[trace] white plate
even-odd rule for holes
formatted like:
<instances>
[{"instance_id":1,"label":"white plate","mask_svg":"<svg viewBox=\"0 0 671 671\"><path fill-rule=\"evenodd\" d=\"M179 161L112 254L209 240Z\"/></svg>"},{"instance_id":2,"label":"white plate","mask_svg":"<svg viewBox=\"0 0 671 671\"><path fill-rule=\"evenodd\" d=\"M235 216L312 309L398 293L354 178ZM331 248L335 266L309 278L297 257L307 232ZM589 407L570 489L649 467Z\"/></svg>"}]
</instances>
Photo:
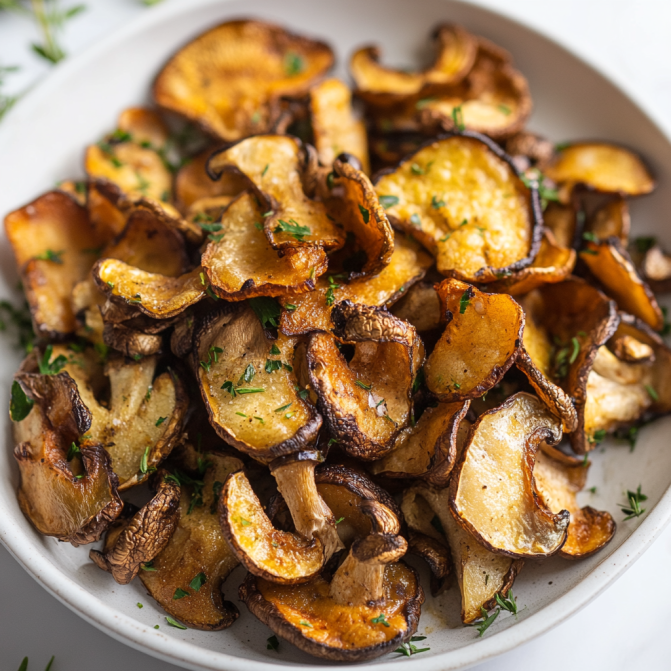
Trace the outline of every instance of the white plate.
<instances>
[{"instance_id":1,"label":"white plate","mask_svg":"<svg viewBox=\"0 0 671 671\"><path fill-rule=\"evenodd\" d=\"M519 67L529 79L535 104L531 127L555 140L594 138L618 141L642 152L660 181L657 193L632 204L634 234L656 233L669 247L671 235L663 226L671 206L671 144L659 128L622 92L581 61L538 33L486 10L446 0L339 0L333 3L310 0L192 0L187 4L158 7L82 56L64 63L12 111L0 127L0 215L26 203L64 177L82 175L83 148L111 129L120 110L147 100L150 82L162 63L177 47L206 28L230 17L251 16L271 20L330 41L339 55L339 75L354 47L370 42L383 45L385 62L412 65L424 51L430 29L440 21L455 21L511 50ZM665 418L643 430L634 453L626 446L612 444L595 454L589 484L598 486L598 495L585 494L584 503L610 511L619 521L623 490L642 484L649 499L645 516L620 524L614 540L604 551L583 562L529 562L514 586L522 611L517 618L501 616L481 640L473 629L460 627L456 589L436 600L427 597L418 631L427 635L431 651L403 661L405 670L442 671L468 666L512 648L553 627L590 601L640 556L671 517L671 451L667 447L671 418ZM253 661L255 669L274 669L280 666L315 669L324 665L283 643L281 654L265 649L270 631L251 617L242 603L239 622L225 632L180 631L166 626L162 611L147 598L139 582L121 588L87 559L88 547L76 549L38 535L20 512L14 495L19 475L12 456L8 418L3 414L6 449L0 450L0 540L33 577L71 609L108 634L144 652L188 668L245 671ZM0 343L0 406L7 407L9 382L20 358L4 339ZM0 243L0 296L12 296L17 277L6 240ZM239 569L227 580L226 597L233 599L243 573ZM382 671L392 667L398 655L392 654L370 663ZM135 605L140 599L146 605L141 611Z\"/></svg>"}]
</instances>

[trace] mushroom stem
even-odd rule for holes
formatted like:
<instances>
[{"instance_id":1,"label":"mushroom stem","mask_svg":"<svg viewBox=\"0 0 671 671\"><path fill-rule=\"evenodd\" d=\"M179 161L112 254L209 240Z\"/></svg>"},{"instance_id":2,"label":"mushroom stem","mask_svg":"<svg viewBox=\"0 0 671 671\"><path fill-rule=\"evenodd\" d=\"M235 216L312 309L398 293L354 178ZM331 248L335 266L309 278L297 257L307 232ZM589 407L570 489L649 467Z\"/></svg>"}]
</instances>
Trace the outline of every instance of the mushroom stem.
<instances>
[{"instance_id":1,"label":"mushroom stem","mask_svg":"<svg viewBox=\"0 0 671 671\"><path fill-rule=\"evenodd\" d=\"M295 460L277 467L273 471L279 491L285 500L291 514L297 532L307 539L311 539L315 536L324 544L325 562L335 553L344 547L338 535L333 514L321 497L316 487L314 472L317 462L310 460Z\"/></svg>"}]
</instances>

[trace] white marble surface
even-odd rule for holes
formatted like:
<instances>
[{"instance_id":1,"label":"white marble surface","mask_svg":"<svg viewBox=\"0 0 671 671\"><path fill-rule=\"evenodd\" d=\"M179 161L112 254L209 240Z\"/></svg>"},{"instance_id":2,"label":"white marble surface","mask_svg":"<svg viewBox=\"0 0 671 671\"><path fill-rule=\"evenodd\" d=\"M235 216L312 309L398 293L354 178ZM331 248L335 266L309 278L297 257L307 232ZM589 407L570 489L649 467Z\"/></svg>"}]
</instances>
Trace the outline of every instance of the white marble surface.
<instances>
[{"instance_id":1,"label":"white marble surface","mask_svg":"<svg viewBox=\"0 0 671 671\"><path fill-rule=\"evenodd\" d=\"M668 628L664 613L671 591L661 576L666 574L671 558L671 526L639 561L618 582L579 613L549 633L501 657L476 667L480 671L517 671L522 668L562 671L568 666L574 670L609 671L668 667ZM530 0L478 0L479 4L502 11L541 30L573 50L626 87L645 106L653 109L666 128L671 131L671 3L666 0L564 0L557 2ZM50 671L119 671L151 671L177 669L114 641L69 611L40 587L0 545L0 670L15 671L26 654L30 659L29 671L43 670L53 654L56 659ZM88 10L68 23L62 41L69 54L75 54L143 12L153 11L139 0L84 0ZM8 77L4 92L20 92L48 74L50 67L26 48L37 37L31 22L0 11L0 65L20 65L21 71ZM66 6L78 3L72 0L61 3ZM186 2L190 0L164 0L168 2Z\"/></svg>"}]
</instances>

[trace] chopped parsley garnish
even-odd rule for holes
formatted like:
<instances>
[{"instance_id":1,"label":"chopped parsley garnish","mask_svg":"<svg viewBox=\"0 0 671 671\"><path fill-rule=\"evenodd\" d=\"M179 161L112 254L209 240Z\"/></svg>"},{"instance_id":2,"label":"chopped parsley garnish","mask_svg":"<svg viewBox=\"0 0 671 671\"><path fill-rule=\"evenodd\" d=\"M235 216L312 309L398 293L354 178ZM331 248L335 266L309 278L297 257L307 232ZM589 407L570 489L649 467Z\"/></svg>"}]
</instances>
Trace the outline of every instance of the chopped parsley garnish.
<instances>
[{"instance_id":1,"label":"chopped parsley garnish","mask_svg":"<svg viewBox=\"0 0 671 671\"><path fill-rule=\"evenodd\" d=\"M507 106L503 104L498 104L498 108L505 116L509 116L511 114L512 110Z\"/></svg>"},{"instance_id":2,"label":"chopped parsley garnish","mask_svg":"<svg viewBox=\"0 0 671 671\"><path fill-rule=\"evenodd\" d=\"M148 466L148 459L149 453L151 449L151 446L147 446L141 459L140 466L140 471L144 474L155 471L157 468Z\"/></svg>"},{"instance_id":3,"label":"chopped parsley garnish","mask_svg":"<svg viewBox=\"0 0 671 671\"><path fill-rule=\"evenodd\" d=\"M390 627L390 625L386 618L385 614L382 613L376 617L371 619L371 623L376 624L381 624L386 627Z\"/></svg>"},{"instance_id":4,"label":"chopped parsley garnish","mask_svg":"<svg viewBox=\"0 0 671 671\"><path fill-rule=\"evenodd\" d=\"M526 175L522 175L521 178L526 187L530 189L535 188L537 189L540 199L542 209L545 210L549 201L558 202L559 200L559 196L556 189L546 186L544 182L545 178L543 174L538 170L536 168L534 176L530 177Z\"/></svg>"},{"instance_id":5,"label":"chopped parsley garnish","mask_svg":"<svg viewBox=\"0 0 671 671\"><path fill-rule=\"evenodd\" d=\"M296 310L297 308L297 306L293 304L287 304L283 306L287 311L292 312Z\"/></svg>"},{"instance_id":6,"label":"chopped parsley garnish","mask_svg":"<svg viewBox=\"0 0 671 671\"><path fill-rule=\"evenodd\" d=\"M74 457L81 454L81 450L80 450L79 446L76 445L76 443L72 442L67 454L66 459L67 461L71 461Z\"/></svg>"},{"instance_id":7,"label":"chopped parsley garnish","mask_svg":"<svg viewBox=\"0 0 671 671\"><path fill-rule=\"evenodd\" d=\"M463 112L461 106L457 106L453 108L451 116L456 131L462 133L465 129L465 125L463 119Z\"/></svg>"},{"instance_id":8,"label":"chopped parsley garnish","mask_svg":"<svg viewBox=\"0 0 671 671\"><path fill-rule=\"evenodd\" d=\"M403 643L401 646L394 650L394 652L399 653L405 656L410 657L411 655L418 654L425 651L429 651L431 649L429 647L423 648L418 648L412 643ZM413 636L410 641L416 641L423 640L427 637L421 636Z\"/></svg>"},{"instance_id":9,"label":"chopped parsley garnish","mask_svg":"<svg viewBox=\"0 0 671 671\"><path fill-rule=\"evenodd\" d=\"M267 640L267 649L269 650L273 650L277 652L279 652L279 646L280 644L278 639L277 636L273 635L274 636L270 636Z\"/></svg>"},{"instance_id":10,"label":"chopped parsley garnish","mask_svg":"<svg viewBox=\"0 0 671 671\"><path fill-rule=\"evenodd\" d=\"M154 568L153 563L153 559L152 561L146 562L142 564L141 565L141 569L145 571L156 571L159 569Z\"/></svg>"},{"instance_id":11,"label":"chopped parsley garnish","mask_svg":"<svg viewBox=\"0 0 671 671\"><path fill-rule=\"evenodd\" d=\"M53 361L50 361L53 351L53 346L50 344L46 346L42 359L38 361L39 372L43 375L57 375L68 362L67 357L61 354L56 357Z\"/></svg>"},{"instance_id":12,"label":"chopped parsley garnish","mask_svg":"<svg viewBox=\"0 0 671 671\"><path fill-rule=\"evenodd\" d=\"M205 371L209 373L211 369L212 363L218 363L218 355L223 353L223 349L216 346L212 346L208 351L208 357L207 361L201 361L200 365Z\"/></svg>"},{"instance_id":13,"label":"chopped parsley garnish","mask_svg":"<svg viewBox=\"0 0 671 671\"><path fill-rule=\"evenodd\" d=\"M200 572L193 578L189 584L190 588L195 591L198 592L203 585L208 581L204 572Z\"/></svg>"},{"instance_id":14,"label":"chopped parsley garnish","mask_svg":"<svg viewBox=\"0 0 671 671\"><path fill-rule=\"evenodd\" d=\"M304 59L298 54L289 50L285 56L284 65L286 75L291 77L300 74L304 69Z\"/></svg>"},{"instance_id":15,"label":"chopped parsley garnish","mask_svg":"<svg viewBox=\"0 0 671 671\"><path fill-rule=\"evenodd\" d=\"M368 225L370 218L370 214L368 209L364 207L360 204L358 204L358 207L361 214L363 218L364 223Z\"/></svg>"},{"instance_id":16,"label":"chopped parsley garnish","mask_svg":"<svg viewBox=\"0 0 671 671\"><path fill-rule=\"evenodd\" d=\"M372 387L372 384L367 384L363 382L360 380L356 380L355 383L356 385L365 390L370 391Z\"/></svg>"},{"instance_id":17,"label":"chopped parsley garnish","mask_svg":"<svg viewBox=\"0 0 671 671\"><path fill-rule=\"evenodd\" d=\"M274 230L274 232L284 232L290 235L299 241L302 241L306 235L310 235L311 231L309 227L298 224L295 220L291 219L287 222L282 219L278 220L278 224Z\"/></svg>"},{"instance_id":18,"label":"chopped parsley garnish","mask_svg":"<svg viewBox=\"0 0 671 671\"><path fill-rule=\"evenodd\" d=\"M265 177L266 174L269 168L269 164L266 164L261 174L261 177Z\"/></svg>"},{"instance_id":19,"label":"chopped parsley garnish","mask_svg":"<svg viewBox=\"0 0 671 671\"><path fill-rule=\"evenodd\" d=\"M412 163L411 166L411 172L416 175L424 175L427 171L416 163Z\"/></svg>"},{"instance_id":20,"label":"chopped parsley garnish","mask_svg":"<svg viewBox=\"0 0 671 671\"><path fill-rule=\"evenodd\" d=\"M175 620L171 617L170 616L166 616L165 618L168 625L183 630L187 630L187 627Z\"/></svg>"},{"instance_id":21,"label":"chopped parsley garnish","mask_svg":"<svg viewBox=\"0 0 671 671\"><path fill-rule=\"evenodd\" d=\"M459 310L460 314L464 314L466 310L470 303L470 299L472 295L471 290L467 289L462 295L459 302Z\"/></svg>"},{"instance_id":22,"label":"chopped parsley garnish","mask_svg":"<svg viewBox=\"0 0 671 671\"><path fill-rule=\"evenodd\" d=\"M445 201L441 199L438 199L436 195L433 195L431 203L431 207L434 209L440 209L440 208L445 206Z\"/></svg>"},{"instance_id":23,"label":"chopped parsley garnish","mask_svg":"<svg viewBox=\"0 0 671 671\"><path fill-rule=\"evenodd\" d=\"M342 517L340 518L336 520L335 519L335 523L336 525L342 522L346 518Z\"/></svg>"},{"instance_id":24,"label":"chopped parsley garnish","mask_svg":"<svg viewBox=\"0 0 671 671\"><path fill-rule=\"evenodd\" d=\"M399 203L399 198L394 195L380 195L378 199L383 208L387 209L393 207Z\"/></svg>"},{"instance_id":25,"label":"chopped parsley garnish","mask_svg":"<svg viewBox=\"0 0 671 671\"><path fill-rule=\"evenodd\" d=\"M159 417L155 424L156 427L160 426L167 418L165 417Z\"/></svg>"},{"instance_id":26,"label":"chopped parsley garnish","mask_svg":"<svg viewBox=\"0 0 671 671\"><path fill-rule=\"evenodd\" d=\"M621 507L622 511L626 515L624 521L643 515L647 510L640 507L640 503L646 501L648 497L641 492L641 485L639 485L636 491L637 492L627 491L628 504L617 504Z\"/></svg>"},{"instance_id":27,"label":"chopped parsley garnish","mask_svg":"<svg viewBox=\"0 0 671 671\"><path fill-rule=\"evenodd\" d=\"M270 353L270 354L275 356L281 354L281 352L280 350L274 342L271 348Z\"/></svg>"},{"instance_id":28,"label":"chopped parsley garnish","mask_svg":"<svg viewBox=\"0 0 671 671\"><path fill-rule=\"evenodd\" d=\"M221 223L199 223L200 227L204 230L210 233L216 233L222 230L223 227Z\"/></svg>"},{"instance_id":29,"label":"chopped parsley garnish","mask_svg":"<svg viewBox=\"0 0 671 671\"><path fill-rule=\"evenodd\" d=\"M659 396L655 389L651 386L649 385L645 385L645 388L648 394L654 403L659 401Z\"/></svg>"},{"instance_id":30,"label":"chopped parsley garnish","mask_svg":"<svg viewBox=\"0 0 671 671\"><path fill-rule=\"evenodd\" d=\"M250 383L255 376L256 372L254 365L250 363L248 364L238 382L238 385L242 385L244 383Z\"/></svg>"},{"instance_id":31,"label":"chopped parsley garnish","mask_svg":"<svg viewBox=\"0 0 671 671\"><path fill-rule=\"evenodd\" d=\"M313 625L310 623L304 620L301 620L299 623L300 626L303 626L309 628L313 628Z\"/></svg>"},{"instance_id":32,"label":"chopped parsley garnish","mask_svg":"<svg viewBox=\"0 0 671 671\"><path fill-rule=\"evenodd\" d=\"M180 588L177 588L174 593L172 598L174 599L172 600L178 600L185 597L189 596L189 593L184 590Z\"/></svg>"},{"instance_id":33,"label":"chopped parsley garnish","mask_svg":"<svg viewBox=\"0 0 671 671\"><path fill-rule=\"evenodd\" d=\"M598 237L594 232L590 231L587 231L583 233L583 239L591 242L598 243L600 241Z\"/></svg>"},{"instance_id":34,"label":"chopped parsley garnish","mask_svg":"<svg viewBox=\"0 0 671 671\"><path fill-rule=\"evenodd\" d=\"M587 436L589 444L597 445L601 443L606 437L607 433L605 429L597 429L591 436Z\"/></svg>"},{"instance_id":35,"label":"chopped parsley garnish","mask_svg":"<svg viewBox=\"0 0 671 671\"><path fill-rule=\"evenodd\" d=\"M267 359L265 363L264 369L266 373L271 373L282 369L282 362L278 360Z\"/></svg>"},{"instance_id":36,"label":"chopped parsley garnish","mask_svg":"<svg viewBox=\"0 0 671 671\"><path fill-rule=\"evenodd\" d=\"M292 402L289 403L274 410L276 411L273 412L279 413L284 411L288 409L294 403Z\"/></svg>"},{"instance_id":37,"label":"chopped parsley garnish","mask_svg":"<svg viewBox=\"0 0 671 671\"><path fill-rule=\"evenodd\" d=\"M277 328L279 325L280 312L281 312L280 306L276 299L268 297L258 297L249 299L249 303L264 328L272 327ZM287 305L286 309L289 309Z\"/></svg>"},{"instance_id":38,"label":"chopped parsley garnish","mask_svg":"<svg viewBox=\"0 0 671 671\"><path fill-rule=\"evenodd\" d=\"M425 379L425 374L422 366L418 372L413 382L412 389L413 394L417 392L422 384L424 383Z\"/></svg>"},{"instance_id":39,"label":"chopped parsley garnish","mask_svg":"<svg viewBox=\"0 0 671 671\"><path fill-rule=\"evenodd\" d=\"M26 418L30 412L35 402L27 396L19 383L15 380L12 384L11 390L10 407L10 416L13 421L18 422Z\"/></svg>"}]
</instances>

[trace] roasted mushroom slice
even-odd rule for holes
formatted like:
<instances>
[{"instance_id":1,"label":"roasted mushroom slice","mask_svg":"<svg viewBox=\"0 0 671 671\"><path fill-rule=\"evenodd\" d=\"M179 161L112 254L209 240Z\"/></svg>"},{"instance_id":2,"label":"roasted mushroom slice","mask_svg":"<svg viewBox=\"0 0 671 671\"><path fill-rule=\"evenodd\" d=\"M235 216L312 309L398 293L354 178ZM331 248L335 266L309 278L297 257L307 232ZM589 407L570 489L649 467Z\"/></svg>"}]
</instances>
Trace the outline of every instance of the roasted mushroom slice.
<instances>
[{"instance_id":1,"label":"roasted mushroom slice","mask_svg":"<svg viewBox=\"0 0 671 671\"><path fill-rule=\"evenodd\" d=\"M578 278L570 278L562 282L546 285L528 294L523 301L526 314L535 329L524 342L524 346L539 371L549 371L548 379L560 386L572 400L578 416L578 426L570 435L572 449L581 455L593 447L584 431L585 415L585 405L587 401L587 382L599 347L607 342L616 330L619 320L615 303L595 288ZM548 338L552 343L552 349L548 350Z\"/></svg>"},{"instance_id":2,"label":"roasted mushroom slice","mask_svg":"<svg viewBox=\"0 0 671 671\"><path fill-rule=\"evenodd\" d=\"M449 489L439 489L423 483L412 486L404 493L401 506L408 526L437 541L449 544L453 564L461 595L461 618L464 623L468 624L481 617L482 609L488 610L496 606L496 595L505 596L512 585L524 562L520 559L515 559L492 552L456 523L449 509Z\"/></svg>"},{"instance_id":3,"label":"roasted mushroom slice","mask_svg":"<svg viewBox=\"0 0 671 671\"><path fill-rule=\"evenodd\" d=\"M412 284L421 279L432 264L432 259L418 244L397 233L390 263L376 276L358 278L348 282L339 277L323 276L316 284L316 290L304 294L288 296L280 299L283 307L280 324L282 331L288 335L301 335L316 331L330 331L332 327L330 313L335 302L347 300L367 305L378 306L389 306L396 302Z\"/></svg>"},{"instance_id":4,"label":"roasted mushroom slice","mask_svg":"<svg viewBox=\"0 0 671 671\"><path fill-rule=\"evenodd\" d=\"M154 82L153 91L154 100L162 107L180 114L197 123L209 133L225 141L235 141L250 135L269 131L272 126L279 97L299 97L307 93L311 85L328 71L334 62L333 52L326 44L291 33L278 26L257 21L240 20L226 22L202 34L185 46L168 61Z\"/></svg>"},{"instance_id":5,"label":"roasted mushroom slice","mask_svg":"<svg viewBox=\"0 0 671 671\"><path fill-rule=\"evenodd\" d=\"M385 212L369 179L354 163L351 156L341 154L333 164L333 174L339 178L332 192L332 196L327 202L327 206L336 222L343 226L348 235L353 236L355 244L347 249L352 256L342 264L349 275L350 279L364 276L377 275L389 265L394 251L394 233Z\"/></svg>"},{"instance_id":6,"label":"roasted mushroom slice","mask_svg":"<svg viewBox=\"0 0 671 671\"><path fill-rule=\"evenodd\" d=\"M510 53L485 39L478 37L476 61L468 74L460 83L432 99L420 101L419 112L423 128L432 128L438 125L446 131L459 130L459 125L467 129L483 133L497 140L504 139L522 130L532 111L532 101L527 80L513 65Z\"/></svg>"},{"instance_id":7,"label":"roasted mushroom slice","mask_svg":"<svg viewBox=\"0 0 671 671\"><path fill-rule=\"evenodd\" d=\"M237 558L254 576L259 576L274 583L293 585L310 580L318 574L326 561L325 546L316 535L305 536L299 533L278 530L273 527L243 471L231 474L225 483L220 506L220 520L224 535ZM331 521L335 529L335 518ZM306 512L311 512L305 504Z\"/></svg>"},{"instance_id":8,"label":"roasted mushroom slice","mask_svg":"<svg viewBox=\"0 0 671 671\"><path fill-rule=\"evenodd\" d=\"M549 202L543 214L544 224L554 237L556 244L564 248L573 248L574 242L578 226L576 209L572 205L568 205L557 202Z\"/></svg>"},{"instance_id":9,"label":"roasted mushroom slice","mask_svg":"<svg viewBox=\"0 0 671 671\"><path fill-rule=\"evenodd\" d=\"M626 247L629 238L630 226L630 217L628 204L625 198L618 196L606 203L596 211L586 223L585 229L588 233L586 237L590 237L589 233L598 240L605 240L613 236L618 238L622 244Z\"/></svg>"},{"instance_id":10,"label":"roasted mushroom slice","mask_svg":"<svg viewBox=\"0 0 671 671\"><path fill-rule=\"evenodd\" d=\"M436 539L411 529L408 533L408 553L413 554L423 559L427 564L431 572L430 585L431 595L435 597L441 594L450 586L450 582L453 572L451 555L448 548Z\"/></svg>"},{"instance_id":11,"label":"roasted mushroom slice","mask_svg":"<svg viewBox=\"0 0 671 671\"><path fill-rule=\"evenodd\" d=\"M260 296L277 296L302 293L314 289L316 279L327 270L327 256L321 247L304 247L288 250L283 257L269 244L260 224L263 216L254 196L249 192L245 192L232 203L225 212L217 229L216 239L209 243L202 256L202 263L207 279L215 294L229 301L233 301Z\"/></svg>"},{"instance_id":12,"label":"roasted mushroom slice","mask_svg":"<svg viewBox=\"0 0 671 671\"><path fill-rule=\"evenodd\" d=\"M77 326L71 295L74 286L86 277L96 257L97 238L88 218L86 210L67 194L52 190L31 203L5 216L5 232L11 244L30 308L35 330L38 335L54 340L62 340L74 332Z\"/></svg>"},{"instance_id":13,"label":"roasted mushroom slice","mask_svg":"<svg viewBox=\"0 0 671 671\"><path fill-rule=\"evenodd\" d=\"M664 252L656 243L645 252L640 267L642 274L653 290L660 293L668 293L671 289L671 257Z\"/></svg>"},{"instance_id":14,"label":"roasted mushroom slice","mask_svg":"<svg viewBox=\"0 0 671 671\"><path fill-rule=\"evenodd\" d=\"M387 213L391 222L414 236L435 255L439 272L467 281L491 282L530 265L537 254L542 233L540 204L536 187L529 189L518 175L508 156L490 139L475 133L464 133L432 141L393 170L382 173L375 183L380 202L388 203Z\"/></svg>"},{"instance_id":15,"label":"roasted mushroom slice","mask_svg":"<svg viewBox=\"0 0 671 671\"><path fill-rule=\"evenodd\" d=\"M173 481L164 479L168 472L160 471L158 490L154 497L129 519L118 519L109 530L106 536L103 551L91 550L89 556L98 567L109 572L118 584L128 584L136 577L143 564L151 563L168 543L176 528L179 519L180 486Z\"/></svg>"},{"instance_id":16,"label":"roasted mushroom slice","mask_svg":"<svg viewBox=\"0 0 671 671\"><path fill-rule=\"evenodd\" d=\"M433 36L436 43L437 53L434 61L425 71L411 72L386 68L379 63L380 51L376 46L369 46L358 49L352 56L350 62L350 71L355 82L357 95L376 108L385 108L408 102L413 103L462 80L473 67L477 51L477 39L458 25L445 24L437 27Z\"/></svg>"},{"instance_id":17,"label":"roasted mushroom slice","mask_svg":"<svg viewBox=\"0 0 671 671\"><path fill-rule=\"evenodd\" d=\"M194 362L203 399L207 407L211 422L218 434L228 443L264 463L268 463L276 457L300 450L314 440L321 425L321 417L310 403L306 402L307 392L299 388L293 364L296 339L281 335L275 340L270 339L252 308L245 304L231 304L206 317L196 328L194 335Z\"/></svg>"},{"instance_id":18,"label":"roasted mushroom slice","mask_svg":"<svg viewBox=\"0 0 671 671\"><path fill-rule=\"evenodd\" d=\"M555 158L545 169L545 174L555 182L570 188L577 184L583 184L597 191L632 196L648 194L655 188L655 181L640 158L628 149L610 143L586 142L569 145L560 151Z\"/></svg>"},{"instance_id":19,"label":"roasted mushroom slice","mask_svg":"<svg viewBox=\"0 0 671 671\"><path fill-rule=\"evenodd\" d=\"M506 152L516 159L521 158L525 159L527 167L534 166L542 168L553 158L555 151L555 144L545 137L528 131L523 130L508 138L505 144L505 148Z\"/></svg>"},{"instance_id":20,"label":"roasted mushroom slice","mask_svg":"<svg viewBox=\"0 0 671 671\"><path fill-rule=\"evenodd\" d=\"M374 501L366 500L360 504L362 512L371 518L372 533L355 541L330 583L321 575L302 585L286 585L269 582L250 574L240 588L240 596L251 612L277 634L311 655L334 661L362 661L379 656L410 639L416 630L424 596L414 569L398 561L406 551L407 543L399 533L398 519L388 508Z\"/></svg>"},{"instance_id":21,"label":"roasted mushroom slice","mask_svg":"<svg viewBox=\"0 0 671 671\"><path fill-rule=\"evenodd\" d=\"M95 231L98 238L102 241L109 241L122 232L127 220L127 213L115 206L105 194L109 191L103 185L99 186L96 182L89 182L87 188L87 198L86 205L90 221Z\"/></svg>"},{"instance_id":22,"label":"roasted mushroom slice","mask_svg":"<svg viewBox=\"0 0 671 671\"><path fill-rule=\"evenodd\" d=\"M335 335L342 341L354 344L354 355L349 362L339 350L335 338L328 334L316 333L311 336L307 353L310 382L319 397L318 405L331 435L350 454L366 461L377 459L390 450L397 435L409 423L412 404L411 398L413 381L424 360L423 346L415 330L411 325L396 318L384 309L354 304L348 301L337 303L331 314Z\"/></svg>"},{"instance_id":23,"label":"roasted mushroom slice","mask_svg":"<svg viewBox=\"0 0 671 671\"><path fill-rule=\"evenodd\" d=\"M532 473L539 443L543 440L549 444L557 443L562 437L561 423L540 400L530 394L517 393L500 406L481 415L473 426L450 484L450 508L458 523L492 551L515 558L546 557L558 552L566 541L570 515L566 509L554 514L544 506L538 496Z\"/></svg>"},{"instance_id":24,"label":"roasted mushroom slice","mask_svg":"<svg viewBox=\"0 0 671 671\"><path fill-rule=\"evenodd\" d=\"M592 273L599 281L608 295L614 299L622 310L642 319L655 330L661 330L664 324L664 317L652 291L639 275L629 255L618 238L613 236L603 241L597 242L590 240L586 241L585 249L581 253L581 257Z\"/></svg>"},{"instance_id":25,"label":"roasted mushroom slice","mask_svg":"<svg viewBox=\"0 0 671 671\"><path fill-rule=\"evenodd\" d=\"M369 470L374 474L390 478L412 478L421 479L435 486L442 487L446 486L457 456L457 437L463 433L461 422L469 409L469 401L452 403L439 403L425 410L415 425L404 429L396 439L392 450L381 459L370 464Z\"/></svg>"},{"instance_id":26,"label":"roasted mushroom slice","mask_svg":"<svg viewBox=\"0 0 671 671\"><path fill-rule=\"evenodd\" d=\"M342 153L349 153L357 158L366 174L370 172L368 153L368 145L365 124L355 116L351 101L351 92L348 86L338 79L328 79L310 88L310 109L315 148L318 153L320 163L324 166L331 166L336 158Z\"/></svg>"},{"instance_id":27,"label":"roasted mushroom slice","mask_svg":"<svg viewBox=\"0 0 671 671\"><path fill-rule=\"evenodd\" d=\"M439 328L442 323L440 301L439 297L433 285L425 280L412 285L405 293L403 297L392 307L391 312L397 317L412 324L418 332L423 333L429 332Z\"/></svg>"},{"instance_id":28,"label":"roasted mushroom slice","mask_svg":"<svg viewBox=\"0 0 671 671\"><path fill-rule=\"evenodd\" d=\"M570 520L567 539L560 552L562 556L572 559L582 558L591 555L604 547L612 538L616 529L616 525L611 515L605 511L599 511L589 506L580 508L576 499L576 494L583 489L587 478L588 466L583 460L568 456L554 448L542 446L535 463L533 475L538 492L546 507L554 513L558 513L562 510L569 510Z\"/></svg>"},{"instance_id":29,"label":"roasted mushroom slice","mask_svg":"<svg viewBox=\"0 0 671 671\"><path fill-rule=\"evenodd\" d=\"M75 381L82 399L93 416L89 434L104 445L112 460L112 467L120 482L120 489L124 490L145 481L162 460L166 458L180 437L188 402L185 390L178 377L170 370L155 377L158 360L154 355L130 362L119 356L110 359L103 369L97 352L90 348L69 358L64 369ZM53 354L66 356L72 354L57 346ZM109 401L104 400L105 389L109 383Z\"/></svg>"},{"instance_id":30,"label":"roasted mushroom slice","mask_svg":"<svg viewBox=\"0 0 671 671\"><path fill-rule=\"evenodd\" d=\"M470 285L455 279L447 279L436 287L441 301L441 313L449 319L445 330L427 360L424 370L428 389L443 401L456 402L481 396L499 382L518 356L524 327L524 313L520 306L508 295L484 293Z\"/></svg>"},{"instance_id":31,"label":"roasted mushroom slice","mask_svg":"<svg viewBox=\"0 0 671 671\"><path fill-rule=\"evenodd\" d=\"M283 250L304 246L319 246L329 249L341 247L344 243L344 234L329 218L323 203L310 199L305 193L304 182L310 180L309 156L297 138L277 135L266 135L247 138L228 148L215 153L209 160L207 170L214 180L226 171L246 176L266 211L262 214L264 228L269 241L275 249Z\"/></svg>"},{"instance_id":32,"label":"roasted mushroom slice","mask_svg":"<svg viewBox=\"0 0 671 671\"><path fill-rule=\"evenodd\" d=\"M150 594L167 613L190 627L203 630L220 630L232 626L239 614L235 605L223 599L222 587L225 580L238 563L220 530L217 508L223 485L229 474L242 468L242 463L238 458L217 453L203 454L200 472L189 474L176 469L164 478L170 482L182 484L177 526L168 543L152 562L143 565L140 574L141 581Z\"/></svg>"},{"instance_id":33,"label":"roasted mushroom slice","mask_svg":"<svg viewBox=\"0 0 671 671\"><path fill-rule=\"evenodd\" d=\"M77 546L97 541L122 510L123 504L117 492L117 479L112 470L108 454L98 441L82 437L91 427L91 414L82 401L76 385L66 372L48 376L20 371L15 378L12 388L10 415L13 419L14 453L20 472L18 499L21 509L39 532Z\"/></svg>"}]
</instances>

